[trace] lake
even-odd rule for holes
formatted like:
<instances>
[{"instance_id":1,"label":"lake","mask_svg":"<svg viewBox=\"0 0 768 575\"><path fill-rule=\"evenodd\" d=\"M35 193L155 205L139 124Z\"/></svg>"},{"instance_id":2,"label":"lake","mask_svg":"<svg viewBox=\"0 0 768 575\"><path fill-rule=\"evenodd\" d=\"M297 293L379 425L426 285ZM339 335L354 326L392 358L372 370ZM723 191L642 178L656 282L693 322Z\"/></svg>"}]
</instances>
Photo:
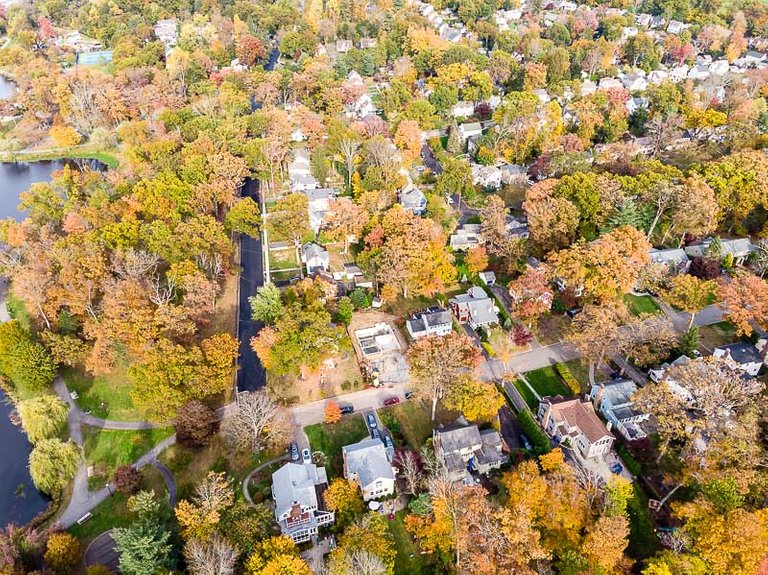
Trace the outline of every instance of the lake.
<instances>
[{"instance_id":1,"label":"lake","mask_svg":"<svg viewBox=\"0 0 768 575\"><path fill-rule=\"evenodd\" d=\"M28 522L47 507L49 501L36 490L29 475L27 465L28 457L32 447L21 429L13 424L9 417L13 409L7 402L6 396L0 390L0 459L3 463L0 475L0 527L10 522L20 525ZM44 161L29 163L0 163L0 219L11 217L15 219L23 219L23 214L18 211L19 194L29 188L32 183L49 181L53 173L68 164L77 166L77 162L59 161Z\"/></svg>"}]
</instances>

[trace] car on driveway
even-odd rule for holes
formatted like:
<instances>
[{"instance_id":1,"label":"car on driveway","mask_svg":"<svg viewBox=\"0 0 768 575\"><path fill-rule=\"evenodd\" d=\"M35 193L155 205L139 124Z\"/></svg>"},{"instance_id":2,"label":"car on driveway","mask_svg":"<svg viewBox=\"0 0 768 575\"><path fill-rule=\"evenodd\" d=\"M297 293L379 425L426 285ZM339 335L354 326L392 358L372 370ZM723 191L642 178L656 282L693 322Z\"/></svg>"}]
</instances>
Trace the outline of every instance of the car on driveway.
<instances>
[{"instance_id":1,"label":"car on driveway","mask_svg":"<svg viewBox=\"0 0 768 575\"><path fill-rule=\"evenodd\" d=\"M302 460L304 464L307 464L312 462L310 450L306 448L302 450Z\"/></svg>"},{"instance_id":2,"label":"car on driveway","mask_svg":"<svg viewBox=\"0 0 768 575\"><path fill-rule=\"evenodd\" d=\"M391 406L396 405L400 403L400 399L397 397L391 397L387 399L383 402L384 407L385 406Z\"/></svg>"},{"instance_id":3,"label":"car on driveway","mask_svg":"<svg viewBox=\"0 0 768 575\"><path fill-rule=\"evenodd\" d=\"M529 451L532 449L532 445L528 439L524 434L520 434L520 441L523 445L526 450Z\"/></svg>"},{"instance_id":4,"label":"car on driveway","mask_svg":"<svg viewBox=\"0 0 768 575\"><path fill-rule=\"evenodd\" d=\"M384 443L386 448L393 448L393 442L390 436L386 435L388 436L384 436Z\"/></svg>"},{"instance_id":5,"label":"car on driveway","mask_svg":"<svg viewBox=\"0 0 768 575\"><path fill-rule=\"evenodd\" d=\"M290 455L291 461L298 461L300 456L299 454L299 450L297 445L296 442L292 442L290 446Z\"/></svg>"},{"instance_id":6,"label":"car on driveway","mask_svg":"<svg viewBox=\"0 0 768 575\"><path fill-rule=\"evenodd\" d=\"M378 428L377 427L377 422L375 417L373 413L369 413L367 416L367 420L368 426L372 429Z\"/></svg>"},{"instance_id":7,"label":"car on driveway","mask_svg":"<svg viewBox=\"0 0 768 575\"><path fill-rule=\"evenodd\" d=\"M410 400L413 396L413 392L409 390L404 393L404 396L406 400Z\"/></svg>"},{"instance_id":8,"label":"car on driveway","mask_svg":"<svg viewBox=\"0 0 768 575\"><path fill-rule=\"evenodd\" d=\"M342 405L344 406L340 406L340 410L341 414L350 414L354 412L354 406L350 405Z\"/></svg>"},{"instance_id":9,"label":"car on driveway","mask_svg":"<svg viewBox=\"0 0 768 575\"><path fill-rule=\"evenodd\" d=\"M623 470L623 466L619 463L614 463L610 468L611 472L615 474L621 474Z\"/></svg>"},{"instance_id":10,"label":"car on driveway","mask_svg":"<svg viewBox=\"0 0 768 575\"><path fill-rule=\"evenodd\" d=\"M374 428L371 432L372 434L373 439L379 439L381 438L379 430Z\"/></svg>"}]
</instances>

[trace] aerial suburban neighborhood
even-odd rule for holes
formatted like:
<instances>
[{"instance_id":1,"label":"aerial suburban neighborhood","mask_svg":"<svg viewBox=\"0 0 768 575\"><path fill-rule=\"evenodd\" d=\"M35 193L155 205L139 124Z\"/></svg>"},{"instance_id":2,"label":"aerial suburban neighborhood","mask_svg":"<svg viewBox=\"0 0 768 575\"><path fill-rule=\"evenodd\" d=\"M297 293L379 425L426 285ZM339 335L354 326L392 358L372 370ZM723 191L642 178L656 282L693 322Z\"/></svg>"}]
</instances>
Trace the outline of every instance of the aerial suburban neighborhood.
<instances>
[{"instance_id":1,"label":"aerial suburban neighborhood","mask_svg":"<svg viewBox=\"0 0 768 575\"><path fill-rule=\"evenodd\" d=\"M768 573L768 6L762 0L312 0L110 1L0 0L0 485L0 575L427 575L763 575Z\"/></svg>"}]
</instances>

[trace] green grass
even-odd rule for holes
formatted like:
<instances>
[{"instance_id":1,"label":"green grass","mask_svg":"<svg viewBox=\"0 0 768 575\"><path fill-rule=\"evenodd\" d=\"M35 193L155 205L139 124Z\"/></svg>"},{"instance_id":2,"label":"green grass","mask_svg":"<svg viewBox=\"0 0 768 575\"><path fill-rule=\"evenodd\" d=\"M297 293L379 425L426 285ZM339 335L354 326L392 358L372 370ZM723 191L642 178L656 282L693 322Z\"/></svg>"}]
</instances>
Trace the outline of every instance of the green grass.
<instances>
[{"instance_id":1,"label":"green grass","mask_svg":"<svg viewBox=\"0 0 768 575\"><path fill-rule=\"evenodd\" d=\"M560 395L567 397L572 395L569 389L561 379L552 366L549 366L525 373L526 379L541 397Z\"/></svg>"},{"instance_id":2,"label":"green grass","mask_svg":"<svg viewBox=\"0 0 768 575\"><path fill-rule=\"evenodd\" d=\"M661 310L652 297L647 295L639 296L632 294L624 294L624 300L631 314L635 316L638 316L642 314L653 314L655 315L661 313Z\"/></svg>"},{"instance_id":3,"label":"green grass","mask_svg":"<svg viewBox=\"0 0 768 575\"><path fill-rule=\"evenodd\" d=\"M655 525L648 508L648 498L644 491L636 484L634 484L634 496L628 501L628 509L630 533L627 554L631 557L638 560L648 558L661 549L661 545L655 531Z\"/></svg>"},{"instance_id":4,"label":"green grass","mask_svg":"<svg viewBox=\"0 0 768 575\"><path fill-rule=\"evenodd\" d=\"M411 400L386 409L386 411L391 412L398 421L400 433L409 447L414 450L418 450L425 444L426 440L432 436L432 424L429 409L426 405L420 402Z\"/></svg>"},{"instance_id":5,"label":"green grass","mask_svg":"<svg viewBox=\"0 0 768 575\"><path fill-rule=\"evenodd\" d=\"M105 152L100 152L78 151L78 148L71 148L58 151L44 152L8 152L0 154L0 161L25 161L29 162L50 160L83 159L92 159L107 165L109 168L114 169L119 166L119 161L116 156Z\"/></svg>"},{"instance_id":6,"label":"green grass","mask_svg":"<svg viewBox=\"0 0 768 575\"><path fill-rule=\"evenodd\" d=\"M397 555L394 571L395 575L409 575L430 574L435 572L427 563L414 543L411 535L406 529L404 523L404 519L408 512L407 510L400 510L395 515L395 519L389 521L389 529L394 538L397 551Z\"/></svg>"},{"instance_id":7,"label":"green grass","mask_svg":"<svg viewBox=\"0 0 768 575\"><path fill-rule=\"evenodd\" d=\"M589 393L591 386L589 382L589 368L588 364L584 363L579 359L575 359L563 363L570 371L573 376L578 380L581 386L582 393Z\"/></svg>"},{"instance_id":8,"label":"green grass","mask_svg":"<svg viewBox=\"0 0 768 575\"><path fill-rule=\"evenodd\" d=\"M135 408L130 397L130 392L132 384L127 373L123 371L116 371L109 374L93 377L81 370L67 369L62 374L69 390L77 392L78 396L76 402L82 410L100 418L117 420L132 421L144 419L143 414Z\"/></svg>"},{"instance_id":9,"label":"green grass","mask_svg":"<svg viewBox=\"0 0 768 575\"><path fill-rule=\"evenodd\" d=\"M357 442L369 436L367 428L362 416L358 414L345 416L338 423L332 424L321 423L308 426L304 428L313 451L320 451L325 454L327 471L330 477L339 477L342 472L342 460L341 451L343 446Z\"/></svg>"},{"instance_id":10,"label":"green grass","mask_svg":"<svg viewBox=\"0 0 768 575\"><path fill-rule=\"evenodd\" d=\"M94 467L94 473L89 479L92 488L102 486L113 477L115 471L118 467L135 462L139 457L173 433L173 428L163 428L134 431L126 431L108 430L90 427L84 427L84 443L85 457L88 465Z\"/></svg>"},{"instance_id":11,"label":"green grass","mask_svg":"<svg viewBox=\"0 0 768 575\"><path fill-rule=\"evenodd\" d=\"M527 405L535 412L538 408L539 400L535 396L528 386L524 382L520 380L514 380L514 386L522 397Z\"/></svg>"}]
</instances>

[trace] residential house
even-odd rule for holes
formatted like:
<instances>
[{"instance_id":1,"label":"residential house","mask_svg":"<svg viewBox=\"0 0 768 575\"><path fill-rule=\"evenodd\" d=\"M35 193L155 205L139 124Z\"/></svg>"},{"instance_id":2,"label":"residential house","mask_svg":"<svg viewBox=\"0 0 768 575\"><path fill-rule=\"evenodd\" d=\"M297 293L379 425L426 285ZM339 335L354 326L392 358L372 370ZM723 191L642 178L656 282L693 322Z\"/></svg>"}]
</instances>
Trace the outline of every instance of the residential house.
<instances>
[{"instance_id":1,"label":"residential house","mask_svg":"<svg viewBox=\"0 0 768 575\"><path fill-rule=\"evenodd\" d=\"M375 48L377 44L376 38L366 37L362 37L359 42L359 46L361 50Z\"/></svg>"},{"instance_id":2,"label":"residential house","mask_svg":"<svg viewBox=\"0 0 768 575\"><path fill-rule=\"evenodd\" d=\"M599 89L602 90L621 89L624 87L620 79L614 78L606 77L608 78L601 78L599 81Z\"/></svg>"},{"instance_id":3,"label":"residential house","mask_svg":"<svg viewBox=\"0 0 768 575\"><path fill-rule=\"evenodd\" d=\"M395 493L395 473L391 464L392 454L389 453L380 439L365 439L360 442L342 447L343 465L343 472L345 478L357 484L361 491L364 501L383 498Z\"/></svg>"},{"instance_id":4,"label":"residential house","mask_svg":"<svg viewBox=\"0 0 768 575\"><path fill-rule=\"evenodd\" d=\"M723 76L728 73L730 69L730 65L728 61L724 59L720 59L715 61L710 65L709 70L712 75L719 76Z\"/></svg>"},{"instance_id":5,"label":"residential house","mask_svg":"<svg viewBox=\"0 0 768 575\"><path fill-rule=\"evenodd\" d=\"M680 34L685 30L690 27L690 24L675 20L670 20L666 29L667 33L676 36Z\"/></svg>"},{"instance_id":6,"label":"residential house","mask_svg":"<svg viewBox=\"0 0 768 575\"><path fill-rule=\"evenodd\" d=\"M649 250L649 256L652 262L666 264L676 273L686 273L690 265L690 259L684 250L680 248L674 248L662 250L654 249Z\"/></svg>"},{"instance_id":7,"label":"residential house","mask_svg":"<svg viewBox=\"0 0 768 575\"><path fill-rule=\"evenodd\" d=\"M668 71L659 69L660 70L654 70L648 74L647 80L649 84L657 85L661 83L665 80L668 79L669 75Z\"/></svg>"},{"instance_id":8,"label":"residential house","mask_svg":"<svg viewBox=\"0 0 768 575\"><path fill-rule=\"evenodd\" d=\"M287 169L290 182L290 188L292 192L309 190L318 188L319 184L315 178L311 175L310 158L310 151L305 147L294 149L294 158L289 164Z\"/></svg>"},{"instance_id":9,"label":"residential house","mask_svg":"<svg viewBox=\"0 0 768 575\"><path fill-rule=\"evenodd\" d=\"M473 115L475 110L475 106L474 102L470 101L460 101L452 107L451 113L454 118L464 118L469 117Z\"/></svg>"},{"instance_id":10,"label":"residential house","mask_svg":"<svg viewBox=\"0 0 768 575\"><path fill-rule=\"evenodd\" d=\"M529 236L529 229L526 216L518 217L508 216L507 219L505 229L510 238L514 238L527 239Z\"/></svg>"},{"instance_id":11,"label":"residential house","mask_svg":"<svg viewBox=\"0 0 768 575\"><path fill-rule=\"evenodd\" d=\"M421 216L425 215L427 210L427 200L425 194L418 188L412 185L407 186L399 192L399 202L402 207L412 212L414 215Z\"/></svg>"},{"instance_id":12,"label":"residential house","mask_svg":"<svg viewBox=\"0 0 768 575\"><path fill-rule=\"evenodd\" d=\"M497 190L501 187L502 177L502 173L501 169L495 166L490 166L475 164L471 164L471 170L474 184L484 188Z\"/></svg>"},{"instance_id":13,"label":"residential house","mask_svg":"<svg viewBox=\"0 0 768 575\"><path fill-rule=\"evenodd\" d=\"M301 128L302 127L296 127L292 132L290 138L292 142L300 143L301 142L305 140L306 138Z\"/></svg>"},{"instance_id":14,"label":"residential house","mask_svg":"<svg viewBox=\"0 0 768 575\"><path fill-rule=\"evenodd\" d=\"M503 446L501 438L498 432L492 429L480 431L476 425L470 425L465 419L460 418L453 424L443 429L433 431L433 444L437 457L444 462L451 480L472 482L470 472L474 471L483 474L499 467L509 459L502 451Z\"/></svg>"},{"instance_id":15,"label":"residential house","mask_svg":"<svg viewBox=\"0 0 768 575\"><path fill-rule=\"evenodd\" d=\"M630 92L641 92L647 90L647 82L645 73L640 70L626 75L621 79L623 86Z\"/></svg>"},{"instance_id":16,"label":"residential house","mask_svg":"<svg viewBox=\"0 0 768 575\"><path fill-rule=\"evenodd\" d=\"M362 370L369 376L374 386L402 383L408 381L408 366L404 355L405 343L401 341L391 324L380 322L373 325L359 329L354 332L353 344ZM372 305L375 309L383 304L380 298L374 298Z\"/></svg>"},{"instance_id":17,"label":"residential house","mask_svg":"<svg viewBox=\"0 0 768 575\"><path fill-rule=\"evenodd\" d=\"M673 68L669 71L668 78L673 82L678 83L684 81L688 77L689 69L688 65L681 65Z\"/></svg>"},{"instance_id":18,"label":"residential house","mask_svg":"<svg viewBox=\"0 0 768 575\"><path fill-rule=\"evenodd\" d=\"M648 419L650 415L637 409L632 401L632 397L637 390L637 386L632 380L617 380L593 385L591 390L590 397L594 406L605 418L613 428L629 441L641 439L646 437L646 433L639 424Z\"/></svg>"},{"instance_id":19,"label":"residential house","mask_svg":"<svg viewBox=\"0 0 768 575\"><path fill-rule=\"evenodd\" d=\"M749 238L739 238L737 239L720 239L722 255L724 257L729 254L733 257L733 260L736 265L742 265L754 249ZM714 240L714 238L707 238L702 241L688 246L684 249L685 253L691 258L706 256L710 245Z\"/></svg>"},{"instance_id":20,"label":"residential house","mask_svg":"<svg viewBox=\"0 0 768 575\"><path fill-rule=\"evenodd\" d=\"M496 277L494 271L483 271L478 274L479 279L483 282L483 284L487 286L491 286L496 284Z\"/></svg>"},{"instance_id":21,"label":"residential house","mask_svg":"<svg viewBox=\"0 0 768 575\"><path fill-rule=\"evenodd\" d=\"M452 319L451 312L442 308L434 307L420 312L414 313L411 319L406 320L406 329L413 340L430 335L445 336L452 332Z\"/></svg>"},{"instance_id":22,"label":"residential house","mask_svg":"<svg viewBox=\"0 0 768 575\"><path fill-rule=\"evenodd\" d=\"M288 463L272 474L272 495L275 502L275 517L283 535L289 536L296 544L308 541L318 534L319 527L332 524L334 520L334 513L325 508L322 494L327 487L328 480L325 468L310 464Z\"/></svg>"},{"instance_id":23,"label":"residential house","mask_svg":"<svg viewBox=\"0 0 768 575\"><path fill-rule=\"evenodd\" d=\"M473 328L485 327L499 323L498 313L493 299L489 297L485 290L482 287L474 286L469 289L467 293L458 295L449 300L452 309L459 322L464 323L468 323Z\"/></svg>"},{"instance_id":24,"label":"residential house","mask_svg":"<svg viewBox=\"0 0 768 575\"><path fill-rule=\"evenodd\" d=\"M478 136L482 134L482 125L478 122L473 122L469 123L463 123L458 126L458 133L460 138L462 142L466 142L470 137Z\"/></svg>"},{"instance_id":25,"label":"residential house","mask_svg":"<svg viewBox=\"0 0 768 575\"><path fill-rule=\"evenodd\" d=\"M376 109L371 96L368 92L365 92L357 98L357 99L351 106L350 113L361 120L371 114L375 114Z\"/></svg>"},{"instance_id":26,"label":"residential house","mask_svg":"<svg viewBox=\"0 0 768 575\"><path fill-rule=\"evenodd\" d=\"M317 270L328 271L330 266L330 261L328 252L321 246L313 242L307 242L301 248L301 260L306 268L307 274L311 274Z\"/></svg>"},{"instance_id":27,"label":"residential house","mask_svg":"<svg viewBox=\"0 0 768 575\"><path fill-rule=\"evenodd\" d=\"M594 94L597 90L597 84L590 80L585 80L581 86L581 96L584 97Z\"/></svg>"},{"instance_id":28,"label":"residential house","mask_svg":"<svg viewBox=\"0 0 768 575\"><path fill-rule=\"evenodd\" d=\"M702 81L708 79L710 75L709 65L705 64L698 64L691 68L688 74L688 78L695 81Z\"/></svg>"},{"instance_id":29,"label":"residential house","mask_svg":"<svg viewBox=\"0 0 768 575\"><path fill-rule=\"evenodd\" d=\"M167 60L171 53L173 48L177 45L178 39L178 23L176 19L165 19L157 21L154 27L154 33L156 37L165 47L165 56Z\"/></svg>"},{"instance_id":30,"label":"residential house","mask_svg":"<svg viewBox=\"0 0 768 575\"><path fill-rule=\"evenodd\" d=\"M484 244L484 239L481 234L482 228L482 224L465 224L456 229L449 239L449 244L453 251L466 251L472 248Z\"/></svg>"},{"instance_id":31,"label":"residential house","mask_svg":"<svg viewBox=\"0 0 768 575\"><path fill-rule=\"evenodd\" d=\"M561 396L549 397L543 397L539 405L538 414L539 422L547 434L557 443L567 442L579 456L585 459L591 459L601 457L609 452L615 438L609 431L597 415L591 403L578 398L568 399Z\"/></svg>"},{"instance_id":32,"label":"residential house","mask_svg":"<svg viewBox=\"0 0 768 575\"><path fill-rule=\"evenodd\" d=\"M630 97L626 103L626 107L629 113L632 114L638 111L643 109L647 110L649 103L648 99L643 97Z\"/></svg>"},{"instance_id":33,"label":"residential house","mask_svg":"<svg viewBox=\"0 0 768 575\"><path fill-rule=\"evenodd\" d=\"M58 47L67 48L79 53L84 52L92 52L101 50L102 46L100 41L85 35L78 31L71 30L62 33L55 38L54 42Z\"/></svg>"},{"instance_id":34,"label":"residential house","mask_svg":"<svg viewBox=\"0 0 768 575\"><path fill-rule=\"evenodd\" d=\"M526 166L515 164L503 164L498 167L501 171L501 180L503 184L510 184L516 182L525 183L529 183L529 180Z\"/></svg>"},{"instance_id":35,"label":"residential house","mask_svg":"<svg viewBox=\"0 0 768 575\"><path fill-rule=\"evenodd\" d=\"M337 190L330 188L309 188L311 189L300 190L308 197L308 209L310 228L317 234L322 226L331 204L337 195Z\"/></svg>"},{"instance_id":36,"label":"residential house","mask_svg":"<svg viewBox=\"0 0 768 575\"><path fill-rule=\"evenodd\" d=\"M752 377L757 376L764 363L764 358L762 353L758 350L756 346L748 343L739 342L728 345L718 347L713 350L713 356L722 359L730 369L747 374Z\"/></svg>"},{"instance_id":37,"label":"residential house","mask_svg":"<svg viewBox=\"0 0 768 575\"><path fill-rule=\"evenodd\" d=\"M542 88L533 91L533 94L537 96L540 104L545 104L552 100L551 99L546 89Z\"/></svg>"},{"instance_id":38,"label":"residential house","mask_svg":"<svg viewBox=\"0 0 768 575\"><path fill-rule=\"evenodd\" d=\"M353 47L352 41L344 39L337 39L335 46L337 53L345 53L352 49Z\"/></svg>"}]
</instances>

